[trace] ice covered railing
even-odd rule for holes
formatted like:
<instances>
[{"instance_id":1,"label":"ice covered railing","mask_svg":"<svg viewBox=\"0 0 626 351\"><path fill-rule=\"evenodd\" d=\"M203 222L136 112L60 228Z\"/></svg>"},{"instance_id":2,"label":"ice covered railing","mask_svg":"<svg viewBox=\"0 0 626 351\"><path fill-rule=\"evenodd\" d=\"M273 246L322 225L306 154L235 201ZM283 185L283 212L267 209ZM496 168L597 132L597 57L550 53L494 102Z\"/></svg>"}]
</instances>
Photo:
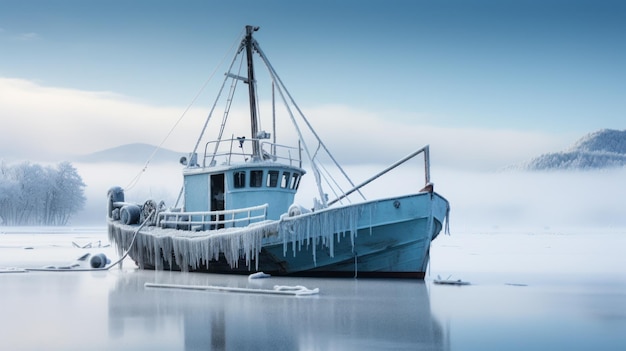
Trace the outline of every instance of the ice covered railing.
<instances>
[{"instance_id":1,"label":"ice covered railing","mask_svg":"<svg viewBox=\"0 0 626 351\"><path fill-rule=\"evenodd\" d=\"M255 260L258 266L258 255L262 248L262 240L267 237L276 234L278 230L278 221L263 221L241 228L224 228L216 230L194 232L185 230L169 229L163 229L156 227L145 227L140 231L134 226L109 223L108 235L111 242L115 244L120 255L126 250L142 269L151 266L158 270L162 270L168 267L172 270L176 266L183 271L194 270L201 266L208 267L211 260L218 260L221 253L231 267L238 267L240 259L244 259L247 266L251 267L252 260Z\"/></svg>"},{"instance_id":2,"label":"ice covered railing","mask_svg":"<svg viewBox=\"0 0 626 351\"><path fill-rule=\"evenodd\" d=\"M267 219L267 215L268 204L232 210L187 212L163 211L158 213L157 226L164 228L172 228L197 231L221 228L238 227L246 226L252 223L263 221Z\"/></svg>"},{"instance_id":3,"label":"ice covered railing","mask_svg":"<svg viewBox=\"0 0 626 351\"><path fill-rule=\"evenodd\" d=\"M430 181L430 166L429 145L425 145L425 146L408 155L371 177L358 185L354 186L351 190L344 192L339 196L333 200L328 202L326 206L330 206L346 198L351 194L358 191L361 188L404 163L420 154L423 154L424 166L424 173L425 185L422 191L434 192L434 185Z\"/></svg>"},{"instance_id":4,"label":"ice covered railing","mask_svg":"<svg viewBox=\"0 0 626 351\"><path fill-rule=\"evenodd\" d=\"M302 166L302 148L289 146L273 143L259 139L248 139L241 136L236 138L225 139L214 141L210 141L205 144L204 155L202 163L202 167L211 167L217 164L229 165L233 162L241 162L249 160L252 154L253 147L251 143L259 143L263 160L279 161L282 163L300 167Z\"/></svg>"},{"instance_id":5,"label":"ice covered railing","mask_svg":"<svg viewBox=\"0 0 626 351\"><path fill-rule=\"evenodd\" d=\"M155 227L147 227L137 232L134 245L132 241L136 227L134 226L109 223L109 239L115 243L120 254L126 249L142 268L147 265L151 265L157 269L164 269L166 264L170 269L176 265L182 270L195 269L201 266L209 267L209 261L220 259L220 252L232 268L237 267L242 258L247 266L252 269L252 260L258 266L258 256L262 248L270 242L283 245L284 254L286 255L288 246L292 246L294 255L304 247L311 248L312 260L316 264L316 251L319 247L328 248L331 256L333 256L335 243L339 243L347 235L353 248L358 229L371 227L371 216L376 210L376 202L360 205L336 209L332 211L324 210L292 217L285 215L278 221L263 221L244 227L234 227L215 230L193 232L188 230L166 229Z\"/></svg>"}]
</instances>

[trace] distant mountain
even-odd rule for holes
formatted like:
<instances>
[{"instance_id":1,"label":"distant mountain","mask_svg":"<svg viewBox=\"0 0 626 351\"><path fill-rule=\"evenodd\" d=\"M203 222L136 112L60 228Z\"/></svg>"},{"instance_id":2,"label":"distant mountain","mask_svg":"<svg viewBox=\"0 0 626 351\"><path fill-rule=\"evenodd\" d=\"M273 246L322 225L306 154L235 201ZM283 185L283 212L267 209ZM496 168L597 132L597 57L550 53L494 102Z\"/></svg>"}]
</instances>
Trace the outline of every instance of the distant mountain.
<instances>
[{"instance_id":1,"label":"distant mountain","mask_svg":"<svg viewBox=\"0 0 626 351\"><path fill-rule=\"evenodd\" d=\"M531 170L577 169L596 169L618 167L626 166L626 130L621 131L608 129L604 129L586 135L575 143L569 150L559 152L544 154L525 163L520 168Z\"/></svg>"},{"instance_id":2,"label":"distant mountain","mask_svg":"<svg viewBox=\"0 0 626 351\"><path fill-rule=\"evenodd\" d=\"M137 163L144 164L155 152L151 162L156 163L170 163L177 164L180 158L186 154L184 153L161 148L155 153L156 147L148 144L134 143L136 144L128 144L76 157L74 162L93 163L113 162L132 163Z\"/></svg>"}]
</instances>

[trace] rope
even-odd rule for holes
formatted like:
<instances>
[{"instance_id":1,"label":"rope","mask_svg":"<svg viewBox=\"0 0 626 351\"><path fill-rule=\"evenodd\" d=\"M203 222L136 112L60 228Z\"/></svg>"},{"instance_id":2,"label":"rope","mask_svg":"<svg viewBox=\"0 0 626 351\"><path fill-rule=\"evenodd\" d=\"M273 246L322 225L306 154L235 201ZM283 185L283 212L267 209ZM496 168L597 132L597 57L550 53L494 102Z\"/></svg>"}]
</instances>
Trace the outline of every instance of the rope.
<instances>
[{"instance_id":1,"label":"rope","mask_svg":"<svg viewBox=\"0 0 626 351\"><path fill-rule=\"evenodd\" d=\"M274 289L265 289L245 288L221 286L203 285L189 285L169 284L145 283L144 288L158 288L175 289L192 290L213 291L228 292L249 293L260 294L279 295L302 296L314 295L319 293L319 288L309 289L303 286L281 286L277 285L272 288Z\"/></svg>"},{"instance_id":2,"label":"rope","mask_svg":"<svg viewBox=\"0 0 626 351\"><path fill-rule=\"evenodd\" d=\"M118 260L106 267L100 268L43 268L28 268L24 269L25 271L50 272L62 272L75 271L79 272L90 271L107 271L114 266L121 263L128 255L134 244L135 243L138 232L149 222L156 211L154 209L147 217L144 221L134 232L133 237L129 246L125 253Z\"/></svg>"},{"instance_id":3,"label":"rope","mask_svg":"<svg viewBox=\"0 0 626 351\"><path fill-rule=\"evenodd\" d=\"M129 190L136 186L139 181L141 177L156 154L162 147L185 116L200 96L208 84L210 82L224 62L235 45L240 42L239 38L243 35L240 33L237 38L237 39L225 53L221 60L214 70L201 87L198 92L187 106L181 115L170 129L159 145L155 147L154 151L152 153L148 158L143 167L133 179L129 183L125 188L125 190Z\"/></svg>"},{"instance_id":4,"label":"rope","mask_svg":"<svg viewBox=\"0 0 626 351\"><path fill-rule=\"evenodd\" d=\"M231 106L233 101L233 97L238 83L238 79L233 79L229 91L226 102L226 106L223 114L219 132L218 135L209 165L213 163L222 140L223 133L225 129L225 126L229 116ZM216 99L207 118L192 153L195 153L202 139L215 108L220 98L224 88L229 78L228 74L226 74L223 82ZM237 54L233 59L227 73L230 73L237 59ZM239 65L238 76L243 68L243 54ZM205 148L205 154L206 152L206 146Z\"/></svg>"},{"instance_id":5,"label":"rope","mask_svg":"<svg viewBox=\"0 0 626 351\"><path fill-rule=\"evenodd\" d=\"M255 40L255 47L261 58L265 64L273 81L277 83L276 85L294 126L299 136L300 140L304 141L304 139L296 121L293 112L289 106L291 106L297 111L302 120L329 157L351 186L355 186L351 179L334 157L323 142L295 101L263 52ZM321 183L319 177L319 171L314 163L306 143L304 143L304 147L306 153L309 158L320 194L324 207L328 206L327 202L324 198L323 190L321 188ZM358 188L356 190L365 200L365 197ZM288 97L291 105L288 103L286 97Z\"/></svg>"},{"instance_id":6,"label":"rope","mask_svg":"<svg viewBox=\"0 0 626 351\"><path fill-rule=\"evenodd\" d=\"M137 235L140 230L149 222L156 213L156 210L152 210L141 225L136 229L133 235L133 237L129 246L126 251L119 260L115 262L107 267L103 268L107 270L116 265L121 263L128 255L136 240Z\"/></svg>"}]
</instances>

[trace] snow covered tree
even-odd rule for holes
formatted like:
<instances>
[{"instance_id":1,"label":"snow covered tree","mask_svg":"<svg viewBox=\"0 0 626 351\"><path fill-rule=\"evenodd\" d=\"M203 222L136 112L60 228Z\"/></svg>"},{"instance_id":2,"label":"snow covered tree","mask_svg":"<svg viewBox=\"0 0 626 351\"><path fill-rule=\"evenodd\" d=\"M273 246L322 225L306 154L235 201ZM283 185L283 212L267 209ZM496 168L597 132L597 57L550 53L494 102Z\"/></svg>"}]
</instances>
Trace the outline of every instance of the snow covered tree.
<instances>
[{"instance_id":1,"label":"snow covered tree","mask_svg":"<svg viewBox=\"0 0 626 351\"><path fill-rule=\"evenodd\" d=\"M73 214L82 209L85 203L84 189L85 185L74 167L68 162L59 163L56 168L48 166L44 167L39 165L27 162L12 166L4 164L0 164L0 213L1 223L5 225L65 225Z\"/></svg>"},{"instance_id":2,"label":"snow covered tree","mask_svg":"<svg viewBox=\"0 0 626 351\"><path fill-rule=\"evenodd\" d=\"M86 199L84 195L84 189L85 185L74 167L68 162L63 162L58 164L51 180L51 185L48 189L47 198L47 206L45 214L45 224L50 225L66 225L72 214L84 208Z\"/></svg>"}]
</instances>

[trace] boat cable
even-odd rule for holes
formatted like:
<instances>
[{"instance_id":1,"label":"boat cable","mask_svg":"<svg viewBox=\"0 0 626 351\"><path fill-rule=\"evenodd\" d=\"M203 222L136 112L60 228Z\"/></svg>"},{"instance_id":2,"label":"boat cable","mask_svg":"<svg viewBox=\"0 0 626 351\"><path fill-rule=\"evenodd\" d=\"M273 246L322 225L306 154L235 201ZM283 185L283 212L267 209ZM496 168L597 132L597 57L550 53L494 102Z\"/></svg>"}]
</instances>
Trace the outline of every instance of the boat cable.
<instances>
[{"instance_id":1,"label":"boat cable","mask_svg":"<svg viewBox=\"0 0 626 351\"><path fill-rule=\"evenodd\" d=\"M229 66L228 72L225 76L221 86L209 112L198 138L192 151L191 155L195 154L206 131L208 124L211 119L229 78L231 78L228 73L230 73L237 59L238 55L235 55ZM227 104L223 113L222 122L218 136L218 141L215 146L214 152L209 164L212 164L215 158L223 133L233 99L234 94L237 84L237 79L233 79L227 99ZM184 184L180 189L174 207L178 207L184 191ZM242 63L240 63L239 71L241 71ZM205 156L206 154L206 148L205 150Z\"/></svg>"},{"instance_id":2,"label":"boat cable","mask_svg":"<svg viewBox=\"0 0 626 351\"><path fill-rule=\"evenodd\" d=\"M239 79L234 79L233 77L226 101L226 105L223 113L222 120L213 152L212 157L208 164L213 164L221 142L225 128L230 112L234 98L234 96L238 83ZM237 55L232 61L221 88L209 114L206 120L201 133L192 152L192 154L196 152L200 142L202 140L208 124L216 105L220 98L227 81L231 78L230 73L236 61ZM239 77L243 68L243 55L239 65L237 77Z\"/></svg>"},{"instance_id":3,"label":"boat cable","mask_svg":"<svg viewBox=\"0 0 626 351\"><path fill-rule=\"evenodd\" d=\"M156 214L156 209L153 209L138 228L134 231L133 236L130 243L128 247L124 253L117 261L105 268L107 270L114 266L118 264L121 266L122 261L129 255L129 253L136 241L136 238L140 230L148 223L149 223Z\"/></svg>"},{"instance_id":4,"label":"boat cable","mask_svg":"<svg viewBox=\"0 0 626 351\"><path fill-rule=\"evenodd\" d=\"M185 116L200 96L209 83L213 78L228 56L233 49L240 41L239 39L243 34L239 34L229 50L228 49L214 70L209 76L180 116L167 133L159 145L155 147L152 153L146 161L143 167L124 189L129 190L136 186L141 177L148 167L153 158L162 147Z\"/></svg>"},{"instance_id":5,"label":"boat cable","mask_svg":"<svg viewBox=\"0 0 626 351\"><path fill-rule=\"evenodd\" d=\"M73 271L77 272L94 271L108 271L113 267L119 264L121 265L122 261L128 256L136 240L138 233L152 218L155 214L157 210L152 210L140 226L135 230L132 238L130 243L128 247L121 257L116 261L112 263L105 267L99 268L44 268L25 268L24 271L45 272L68 272Z\"/></svg>"},{"instance_id":6,"label":"boat cable","mask_svg":"<svg viewBox=\"0 0 626 351\"><path fill-rule=\"evenodd\" d=\"M304 140L291 110L288 106L293 106L309 130L327 154L344 177L353 187L355 186L352 180L341 166L336 160L312 126L289 92L279 76L256 41L255 42L255 47L259 55L266 66L273 82L275 82L279 93L288 111L297 133L298 133L301 140ZM319 177L317 167L312 164L318 187L321 187L318 177ZM309 157L309 161L312 163L311 155L306 147L306 142L305 144L305 151ZM365 201L366 197L357 188L357 191ZM328 206L325 199L322 199L324 207ZM290 99L291 105L288 104L286 97ZM286 96L283 93L283 89Z\"/></svg>"},{"instance_id":7,"label":"boat cable","mask_svg":"<svg viewBox=\"0 0 626 351\"><path fill-rule=\"evenodd\" d=\"M342 196L338 193L344 194L347 193L335 179L328 170L323 164L324 163L319 163L320 170L323 172L320 172L320 173L322 177L328 186L328 187L333 193L335 197L338 197ZM352 201L348 198L346 198L346 199L348 203L352 203ZM331 184L331 180L333 182L334 186Z\"/></svg>"},{"instance_id":8,"label":"boat cable","mask_svg":"<svg viewBox=\"0 0 626 351\"><path fill-rule=\"evenodd\" d=\"M296 122L294 114L287 101L283 90L288 94L289 94L285 87L280 80L269 62L266 58L258 45L256 45L257 51L267 67L272 80L272 81L276 83L276 87L286 109L292 122L292 124L299 138L303 142L302 145L304 150L310 163L319 193L321 203L323 208L327 207L327 201L321 185L320 172L311 153L307 144L304 140L303 134L297 122ZM318 142L322 143L318 137ZM311 132L315 135L314 131ZM292 98L292 103L294 103Z\"/></svg>"},{"instance_id":9,"label":"boat cable","mask_svg":"<svg viewBox=\"0 0 626 351\"><path fill-rule=\"evenodd\" d=\"M344 194L345 192L328 170L322 162L317 162L319 168L318 169L322 178L328 186L328 187L333 193L335 197L339 197L338 191ZM313 156L313 160L317 160L317 155L321 147L321 143L318 143L318 146ZM332 180L332 185L331 183ZM350 203L349 199L348 200Z\"/></svg>"}]
</instances>

